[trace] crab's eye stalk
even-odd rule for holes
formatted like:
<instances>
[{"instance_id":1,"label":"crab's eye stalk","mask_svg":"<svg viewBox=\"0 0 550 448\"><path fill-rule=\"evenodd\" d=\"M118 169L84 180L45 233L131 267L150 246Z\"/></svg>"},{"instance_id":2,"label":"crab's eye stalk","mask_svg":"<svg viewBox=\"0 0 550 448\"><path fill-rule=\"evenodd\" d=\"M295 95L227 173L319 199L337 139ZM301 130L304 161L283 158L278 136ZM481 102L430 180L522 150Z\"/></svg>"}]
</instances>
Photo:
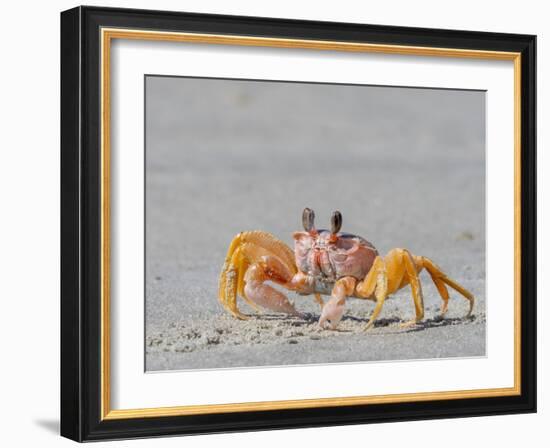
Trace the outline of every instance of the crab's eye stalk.
<instances>
[{"instance_id":1,"label":"crab's eye stalk","mask_svg":"<svg viewBox=\"0 0 550 448\"><path fill-rule=\"evenodd\" d=\"M305 208L303 212L302 219L303 226L306 231L309 232L315 231L314 220L315 218L315 214L313 210L309 208Z\"/></svg>"},{"instance_id":2,"label":"crab's eye stalk","mask_svg":"<svg viewBox=\"0 0 550 448\"><path fill-rule=\"evenodd\" d=\"M334 211L331 217L331 233L334 235L339 232L342 226L342 216L340 212L338 211Z\"/></svg>"}]
</instances>

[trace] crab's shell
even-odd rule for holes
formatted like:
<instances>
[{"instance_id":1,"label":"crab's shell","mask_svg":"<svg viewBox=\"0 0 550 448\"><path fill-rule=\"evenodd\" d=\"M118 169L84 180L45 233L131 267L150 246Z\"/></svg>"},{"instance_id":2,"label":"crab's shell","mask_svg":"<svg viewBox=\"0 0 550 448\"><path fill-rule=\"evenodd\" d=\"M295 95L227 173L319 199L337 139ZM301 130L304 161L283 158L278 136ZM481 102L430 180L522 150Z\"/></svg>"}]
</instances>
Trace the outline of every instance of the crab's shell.
<instances>
[{"instance_id":1,"label":"crab's shell","mask_svg":"<svg viewBox=\"0 0 550 448\"><path fill-rule=\"evenodd\" d=\"M362 237L346 233L338 233L335 239L328 230L320 230L313 234L306 232L297 232L293 234L295 242L294 248L296 265L300 271L311 276L316 280L333 283L340 278L350 276L362 281L369 271L378 253L375 247Z\"/></svg>"}]
</instances>

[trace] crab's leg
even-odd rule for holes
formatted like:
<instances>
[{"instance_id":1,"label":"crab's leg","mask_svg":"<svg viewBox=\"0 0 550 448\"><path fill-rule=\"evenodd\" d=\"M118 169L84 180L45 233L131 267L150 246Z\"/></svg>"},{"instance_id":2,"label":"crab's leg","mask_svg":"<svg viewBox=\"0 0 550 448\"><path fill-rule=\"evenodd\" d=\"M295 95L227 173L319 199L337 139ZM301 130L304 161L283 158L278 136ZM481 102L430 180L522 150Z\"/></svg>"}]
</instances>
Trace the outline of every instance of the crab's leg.
<instances>
[{"instance_id":1,"label":"crab's leg","mask_svg":"<svg viewBox=\"0 0 550 448\"><path fill-rule=\"evenodd\" d=\"M347 297L353 294L357 281L354 277L348 276L349 277L344 277L337 280L333 288L330 300L323 306L321 316L318 323L321 328L324 328L326 322L328 324L330 329L335 329L340 321L344 312L346 300Z\"/></svg>"},{"instance_id":2,"label":"crab's leg","mask_svg":"<svg viewBox=\"0 0 550 448\"><path fill-rule=\"evenodd\" d=\"M455 281L448 277L433 261L426 257L420 256L416 256L415 259L417 266L424 268L428 271L442 298L443 302L441 309L441 313L443 314L447 311L449 296L448 290L445 285L449 286L458 292L469 301L469 309L468 316L472 313L475 302L474 296L467 290Z\"/></svg>"},{"instance_id":3,"label":"crab's leg","mask_svg":"<svg viewBox=\"0 0 550 448\"><path fill-rule=\"evenodd\" d=\"M396 256L402 256L402 260L406 273L406 278L403 279L401 287L409 283L411 287L413 299L415 307L415 319L412 320L403 324L404 327L416 324L424 317L424 307L422 290L417 271L416 266L410 253L406 250L399 250L400 254Z\"/></svg>"},{"instance_id":4,"label":"crab's leg","mask_svg":"<svg viewBox=\"0 0 550 448\"><path fill-rule=\"evenodd\" d=\"M314 297L316 302L320 305L321 309L322 310L325 304L322 298L321 294L317 293L314 293Z\"/></svg>"},{"instance_id":5,"label":"crab's leg","mask_svg":"<svg viewBox=\"0 0 550 448\"><path fill-rule=\"evenodd\" d=\"M368 297L374 293L377 301L374 311L366 327L367 330L372 326L374 322L381 310L387 295L391 294L409 284L411 285L412 295L415 308L415 319L405 323L403 326L409 326L421 320L424 315L424 308L422 291L415 263L411 255L407 250L401 249L391 249L384 258L378 257L375 261L364 282L360 283L356 290L362 297Z\"/></svg>"},{"instance_id":6,"label":"crab's leg","mask_svg":"<svg viewBox=\"0 0 550 448\"><path fill-rule=\"evenodd\" d=\"M235 316L240 319L247 319L247 316L240 312L237 307L236 300L237 292L239 288L239 283L242 281L240 273L247 264L242 252L243 252L242 246L233 251L231 259L224 266L222 273L223 281L220 277L219 295L219 299L223 306Z\"/></svg>"},{"instance_id":7,"label":"crab's leg","mask_svg":"<svg viewBox=\"0 0 550 448\"><path fill-rule=\"evenodd\" d=\"M442 300L442 303L440 309L441 316L445 315L448 309L449 298L450 298L448 289L445 284L437 275L435 271L428 269L426 269L438 291L439 294ZM414 256L415 263L417 267L417 272L427 267L424 261L424 257L420 256Z\"/></svg>"},{"instance_id":8,"label":"crab's leg","mask_svg":"<svg viewBox=\"0 0 550 448\"><path fill-rule=\"evenodd\" d=\"M375 259L371 268L365 279L356 286L356 291L360 297L367 298L374 296L376 300L376 304L365 330L370 328L380 313L388 293L388 281L385 262L383 258L378 255Z\"/></svg>"},{"instance_id":9,"label":"crab's leg","mask_svg":"<svg viewBox=\"0 0 550 448\"><path fill-rule=\"evenodd\" d=\"M248 269L250 265L249 260L242 256L241 255L238 265L238 273L237 294L243 298L249 306L251 306L256 312L262 312L258 305L254 302L248 298L244 292L245 282L244 278Z\"/></svg>"}]
</instances>

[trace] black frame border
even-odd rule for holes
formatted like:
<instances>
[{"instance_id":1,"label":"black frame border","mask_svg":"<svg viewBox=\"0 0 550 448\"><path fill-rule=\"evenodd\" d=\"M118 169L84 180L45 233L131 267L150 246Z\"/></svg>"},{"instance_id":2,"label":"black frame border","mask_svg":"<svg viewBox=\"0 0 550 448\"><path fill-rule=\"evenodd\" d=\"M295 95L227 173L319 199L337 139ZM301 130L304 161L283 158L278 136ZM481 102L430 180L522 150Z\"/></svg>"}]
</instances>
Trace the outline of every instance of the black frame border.
<instances>
[{"instance_id":1,"label":"black frame border","mask_svg":"<svg viewBox=\"0 0 550 448\"><path fill-rule=\"evenodd\" d=\"M536 412L536 95L536 36L528 35L294 20L81 6L61 13L61 389L61 435L80 441L307 427ZM100 129L101 84L100 31L102 27L302 39L339 41L513 52L521 53L521 358L521 395L496 397L331 407L112 420L101 420L101 286Z\"/></svg>"}]
</instances>

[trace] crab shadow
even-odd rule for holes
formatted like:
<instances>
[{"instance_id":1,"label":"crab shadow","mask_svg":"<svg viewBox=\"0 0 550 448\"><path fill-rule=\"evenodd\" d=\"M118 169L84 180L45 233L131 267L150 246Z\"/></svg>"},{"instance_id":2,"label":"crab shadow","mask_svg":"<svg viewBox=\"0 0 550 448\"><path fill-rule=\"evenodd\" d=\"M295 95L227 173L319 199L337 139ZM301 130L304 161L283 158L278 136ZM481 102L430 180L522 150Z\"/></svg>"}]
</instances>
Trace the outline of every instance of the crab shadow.
<instances>
[{"instance_id":1,"label":"crab shadow","mask_svg":"<svg viewBox=\"0 0 550 448\"><path fill-rule=\"evenodd\" d=\"M444 327L458 325L462 325L474 322L476 320L476 316L470 315L471 316L446 318L447 317L437 316L432 318L426 319L420 322L413 324L409 327L400 328L398 332L401 333L412 333L427 330L427 329ZM400 323L404 323L401 319L396 320Z\"/></svg>"},{"instance_id":2,"label":"crab shadow","mask_svg":"<svg viewBox=\"0 0 550 448\"><path fill-rule=\"evenodd\" d=\"M408 333L421 331L432 328L447 327L445 326L459 325L474 322L477 316L473 315L462 317L444 317L439 315L431 318L427 318L417 323L412 324L411 326L401 327L397 333ZM390 317L388 318L381 318L376 320L373 325L373 329L380 328L394 327L400 325L409 323L408 321L397 317ZM352 321L367 324L369 320L368 318L362 318L354 316L344 316L342 321Z\"/></svg>"},{"instance_id":3,"label":"crab shadow","mask_svg":"<svg viewBox=\"0 0 550 448\"><path fill-rule=\"evenodd\" d=\"M396 317L380 318L375 321L372 328L377 329L396 327L398 331L387 332L390 333L410 333L422 331L433 328L467 324L476 321L477 317L473 315L461 317L444 317L439 315L431 318L427 318L410 326L402 327L397 326L405 324L409 321ZM305 313L301 317L276 314L267 314L249 316L255 320L259 320L283 323L286 325L296 327L301 327L313 325L318 322L320 315L312 313ZM342 317L342 322L352 322L365 325L370 321L368 317L364 318L351 315L347 315ZM331 331L346 332L352 333L354 330L344 329L337 329Z\"/></svg>"},{"instance_id":4,"label":"crab shadow","mask_svg":"<svg viewBox=\"0 0 550 448\"><path fill-rule=\"evenodd\" d=\"M275 314L264 313L260 314L249 314L248 317L252 320L258 321L277 322L283 323L290 326L294 326L298 327L301 326L310 325L317 322L320 316L310 313L305 313L301 316L290 316L283 314Z\"/></svg>"}]
</instances>

